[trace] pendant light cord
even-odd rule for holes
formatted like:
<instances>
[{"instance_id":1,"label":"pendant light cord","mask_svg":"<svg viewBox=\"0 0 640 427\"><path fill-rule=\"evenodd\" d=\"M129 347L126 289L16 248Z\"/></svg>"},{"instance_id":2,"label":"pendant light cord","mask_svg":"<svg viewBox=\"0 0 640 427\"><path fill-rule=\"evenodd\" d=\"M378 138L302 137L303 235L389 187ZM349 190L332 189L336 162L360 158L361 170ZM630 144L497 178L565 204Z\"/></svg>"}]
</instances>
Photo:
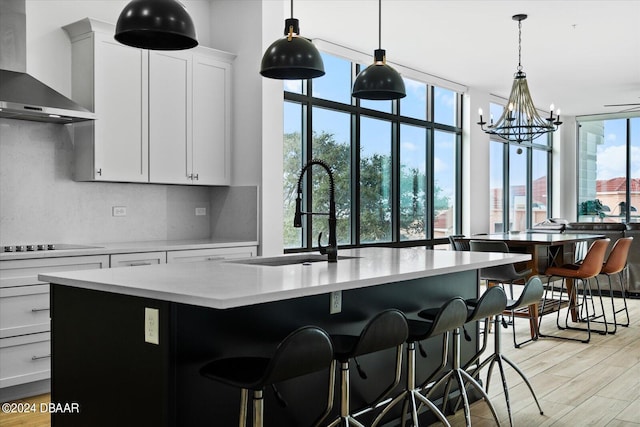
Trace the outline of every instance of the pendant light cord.
<instances>
[{"instance_id":1,"label":"pendant light cord","mask_svg":"<svg viewBox=\"0 0 640 427\"><path fill-rule=\"evenodd\" d=\"M293 0L291 0L290 5L291 3L291 18L294 18L293 5Z\"/></svg>"},{"instance_id":2,"label":"pendant light cord","mask_svg":"<svg viewBox=\"0 0 640 427\"><path fill-rule=\"evenodd\" d=\"M379 49L383 49L381 47L381 0L379 0Z\"/></svg>"}]
</instances>

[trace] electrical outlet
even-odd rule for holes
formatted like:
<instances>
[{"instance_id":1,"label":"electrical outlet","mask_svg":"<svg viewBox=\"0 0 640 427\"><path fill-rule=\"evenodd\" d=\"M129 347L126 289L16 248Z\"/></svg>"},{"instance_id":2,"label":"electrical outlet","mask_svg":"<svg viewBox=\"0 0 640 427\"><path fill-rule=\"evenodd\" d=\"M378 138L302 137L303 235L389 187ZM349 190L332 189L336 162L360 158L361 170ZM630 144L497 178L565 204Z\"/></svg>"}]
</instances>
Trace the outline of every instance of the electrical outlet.
<instances>
[{"instance_id":1,"label":"electrical outlet","mask_svg":"<svg viewBox=\"0 0 640 427\"><path fill-rule=\"evenodd\" d=\"M330 293L330 314L336 314L341 312L342 306L342 291L335 291Z\"/></svg>"},{"instance_id":2,"label":"electrical outlet","mask_svg":"<svg viewBox=\"0 0 640 427\"><path fill-rule=\"evenodd\" d=\"M195 215L198 216L205 216L206 214L206 208L204 207L196 207L195 210Z\"/></svg>"},{"instance_id":3,"label":"electrical outlet","mask_svg":"<svg viewBox=\"0 0 640 427\"><path fill-rule=\"evenodd\" d=\"M112 209L112 216L115 217L121 217L126 216L127 212L127 210L126 206L113 206Z\"/></svg>"},{"instance_id":4,"label":"electrical outlet","mask_svg":"<svg viewBox=\"0 0 640 427\"><path fill-rule=\"evenodd\" d=\"M158 345L159 343L159 309L145 307L145 322L144 326L145 332L145 342Z\"/></svg>"}]
</instances>

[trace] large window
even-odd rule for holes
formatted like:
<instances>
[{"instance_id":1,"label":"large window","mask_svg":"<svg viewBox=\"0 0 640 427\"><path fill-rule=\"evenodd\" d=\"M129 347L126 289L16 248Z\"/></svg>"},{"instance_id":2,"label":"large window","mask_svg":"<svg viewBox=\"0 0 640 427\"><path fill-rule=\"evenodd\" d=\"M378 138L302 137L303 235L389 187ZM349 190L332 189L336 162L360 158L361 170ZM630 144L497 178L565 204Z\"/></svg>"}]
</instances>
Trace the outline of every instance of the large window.
<instances>
[{"instance_id":1,"label":"large window","mask_svg":"<svg viewBox=\"0 0 640 427\"><path fill-rule=\"evenodd\" d=\"M550 212L551 192L550 172L551 148L551 135L544 135L532 141L519 143L510 143L498 138L492 138L490 144L490 232L523 231L546 219ZM490 110L491 117L499 117L502 112L503 106L491 103Z\"/></svg>"},{"instance_id":2,"label":"large window","mask_svg":"<svg viewBox=\"0 0 640 427\"><path fill-rule=\"evenodd\" d=\"M457 202L460 192L461 95L449 89L434 86L412 79L404 78L408 96L398 101L380 101L358 100L351 97L352 82L363 65L323 53L326 75L320 78L306 81L285 82L284 103L284 249L293 250L317 248L317 236L322 231L325 245L328 226L326 215L303 219L303 229L292 227L298 174L302 166L312 158L324 159L332 168L336 179L337 231L338 244L342 246L383 245L427 245L456 232L461 221ZM328 212L329 181L324 170L314 167L303 179L303 207L305 211Z\"/></svg>"},{"instance_id":3,"label":"large window","mask_svg":"<svg viewBox=\"0 0 640 427\"><path fill-rule=\"evenodd\" d=\"M579 221L618 222L640 222L640 160L640 117L603 120L587 120L579 122L578 173L578 204L577 209Z\"/></svg>"}]
</instances>

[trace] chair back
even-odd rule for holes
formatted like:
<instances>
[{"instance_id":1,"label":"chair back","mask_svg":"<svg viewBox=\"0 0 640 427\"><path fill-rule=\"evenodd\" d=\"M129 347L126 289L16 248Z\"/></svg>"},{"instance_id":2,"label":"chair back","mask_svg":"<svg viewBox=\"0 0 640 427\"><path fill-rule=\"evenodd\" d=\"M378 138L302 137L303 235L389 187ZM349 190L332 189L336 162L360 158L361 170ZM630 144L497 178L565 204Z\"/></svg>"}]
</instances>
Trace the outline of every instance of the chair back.
<instances>
[{"instance_id":1,"label":"chair back","mask_svg":"<svg viewBox=\"0 0 640 427\"><path fill-rule=\"evenodd\" d=\"M508 282L522 278L522 274L516 271L514 264L506 264L504 265L489 267L480 269L480 278L484 280L504 282ZM470 251L509 253L509 249L506 243L502 241L495 241L474 240L470 241Z\"/></svg>"},{"instance_id":2,"label":"chair back","mask_svg":"<svg viewBox=\"0 0 640 427\"><path fill-rule=\"evenodd\" d=\"M460 327L466 323L468 312L466 302L460 297L454 297L443 304L437 313L433 321L433 323L428 335L429 337L436 336Z\"/></svg>"},{"instance_id":3,"label":"chair back","mask_svg":"<svg viewBox=\"0 0 640 427\"><path fill-rule=\"evenodd\" d=\"M448 236L452 250L459 251L469 251L470 249L470 245L468 240L467 239L466 240L464 235L452 235Z\"/></svg>"},{"instance_id":4,"label":"chair back","mask_svg":"<svg viewBox=\"0 0 640 427\"><path fill-rule=\"evenodd\" d=\"M505 310L507 303L506 295L501 286L494 286L487 289L476 303L472 311L468 314L467 321L468 322L484 319L501 313Z\"/></svg>"},{"instance_id":5,"label":"chair back","mask_svg":"<svg viewBox=\"0 0 640 427\"><path fill-rule=\"evenodd\" d=\"M607 238L596 240L591 244L583 261L577 271L577 276L585 279L597 276L600 272L602 268L607 248L611 240Z\"/></svg>"},{"instance_id":6,"label":"chair back","mask_svg":"<svg viewBox=\"0 0 640 427\"><path fill-rule=\"evenodd\" d=\"M604 265L602 266L601 273L606 274L616 274L623 270L627 263L628 256L632 242L633 237L625 237L619 239L615 242L611 251Z\"/></svg>"},{"instance_id":7,"label":"chair back","mask_svg":"<svg viewBox=\"0 0 640 427\"><path fill-rule=\"evenodd\" d=\"M379 313L367 323L360 335L357 343L351 352L349 357L355 357L361 355L372 353L382 350L396 347L403 344L406 340L408 336L408 325L405 317L403 313L396 309L389 309Z\"/></svg>"},{"instance_id":8,"label":"chair back","mask_svg":"<svg viewBox=\"0 0 640 427\"><path fill-rule=\"evenodd\" d=\"M261 385L271 384L322 370L330 366L333 359L333 349L330 337L323 329L313 326L304 326L290 333L278 346L262 378Z\"/></svg>"},{"instance_id":9,"label":"chair back","mask_svg":"<svg viewBox=\"0 0 640 427\"><path fill-rule=\"evenodd\" d=\"M538 276L533 276L528 280L523 289L518 299L514 302L510 302L509 308L514 309L539 303L541 299L544 292L543 284L541 280Z\"/></svg>"}]
</instances>

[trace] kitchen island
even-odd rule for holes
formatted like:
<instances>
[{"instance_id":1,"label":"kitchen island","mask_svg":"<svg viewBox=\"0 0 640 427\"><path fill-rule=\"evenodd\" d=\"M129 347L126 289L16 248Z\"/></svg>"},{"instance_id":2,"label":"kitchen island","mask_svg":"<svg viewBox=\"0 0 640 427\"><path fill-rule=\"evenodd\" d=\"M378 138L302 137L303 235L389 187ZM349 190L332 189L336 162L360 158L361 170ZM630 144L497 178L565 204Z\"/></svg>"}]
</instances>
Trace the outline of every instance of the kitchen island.
<instances>
[{"instance_id":1,"label":"kitchen island","mask_svg":"<svg viewBox=\"0 0 640 427\"><path fill-rule=\"evenodd\" d=\"M438 306L452 296L478 297L478 269L502 264L527 261L530 255L425 250L421 248L366 248L340 251L338 263L312 262L306 254L232 261L130 267L40 275L40 279L51 282L52 354L52 401L58 403L78 403L78 413L52 413L52 426L85 426L142 425L165 426L233 425L237 423L239 391L200 377L198 370L207 360L241 352L270 352L276 342L297 327L308 324L318 325L330 332L358 332L369 317L385 308L398 308L410 316L425 308ZM269 389L265 394L265 425L290 426L308 425L322 411L327 384L325 372L281 383L278 389L290 406L280 408ZM394 351L390 350L358 358L369 378L363 380L355 373L352 377L352 408L363 407L383 390L393 377ZM441 339L435 338L425 342L429 357L418 360L418 378L426 378L440 362ZM463 359L475 352L477 341L463 342ZM340 313L330 314L336 309L332 292L340 292ZM470 329L473 337L477 337L474 324Z\"/></svg>"}]
</instances>

